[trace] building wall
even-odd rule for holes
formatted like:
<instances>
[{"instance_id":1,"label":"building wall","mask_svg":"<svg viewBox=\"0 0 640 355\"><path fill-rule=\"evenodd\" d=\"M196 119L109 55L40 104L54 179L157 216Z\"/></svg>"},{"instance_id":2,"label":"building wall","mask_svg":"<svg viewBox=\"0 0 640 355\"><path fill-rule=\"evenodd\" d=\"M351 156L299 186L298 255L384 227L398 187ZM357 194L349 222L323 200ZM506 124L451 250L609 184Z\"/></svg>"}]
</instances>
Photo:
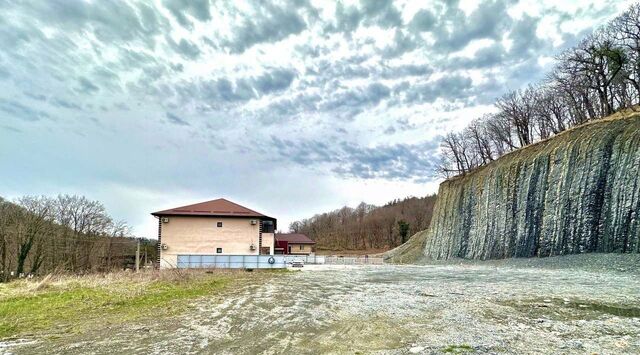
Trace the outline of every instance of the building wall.
<instances>
[{"instance_id":1,"label":"building wall","mask_svg":"<svg viewBox=\"0 0 640 355\"><path fill-rule=\"evenodd\" d=\"M169 216L169 223L161 223L161 242L169 247L165 250L161 250L160 268L169 268L177 266L177 254L193 254L222 255L226 254L241 255L258 255L259 223L252 225L251 220L256 218L199 217L195 216ZM263 234L263 246L265 241L272 240ZM222 253L216 253L216 248L222 248ZM256 247L253 251L249 249L252 244ZM222 222L222 227L217 227L217 222ZM271 250L273 251L272 241Z\"/></svg>"},{"instance_id":2,"label":"building wall","mask_svg":"<svg viewBox=\"0 0 640 355\"><path fill-rule=\"evenodd\" d=\"M273 255L274 253L275 239L275 234L273 233L263 233L262 236L263 237L262 244L263 247L269 247L270 249L269 255Z\"/></svg>"},{"instance_id":3,"label":"building wall","mask_svg":"<svg viewBox=\"0 0 640 355\"><path fill-rule=\"evenodd\" d=\"M288 246L290 246L291 250L290 254L294 255L295 254L310 254L312 251L312 245L308 244L301 244L289 243ZM302 245L302 249L300 248Z\"/></svg>"}]
</instances>

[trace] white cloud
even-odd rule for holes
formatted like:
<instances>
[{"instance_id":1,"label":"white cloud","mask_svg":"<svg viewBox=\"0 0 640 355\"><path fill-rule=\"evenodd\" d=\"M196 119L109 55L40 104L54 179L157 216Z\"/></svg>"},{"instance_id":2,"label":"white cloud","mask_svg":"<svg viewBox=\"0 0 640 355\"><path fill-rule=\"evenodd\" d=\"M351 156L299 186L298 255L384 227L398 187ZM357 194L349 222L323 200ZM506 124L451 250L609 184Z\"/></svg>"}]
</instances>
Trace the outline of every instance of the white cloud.
<instances>
[{"instance_id":1,"label":"white cloud","mask_svg":"<svg viewBox=\"0 0 640 355\"><path fill-rule=\"evenodd\" d=\"M175 0L154 2L50 1L38 3L0 3L0 165L5 173L0 176L0 195L76 193L103 200L116 217L130 221L146 237L154 227L147 214L155 209L221 196L238 200L287 222L316 212L362 201L378 203L397 197L435 192L436 181L427 171L440 134L460 128L470 120L492 110L491 101L500 94L541 77L552 56L578 34L587 31L625 9L625 2L503 2L498 0L453 3L440 0L423 6L413 1L351 2L335 5L319 1L298 1L289 3L184 1ZM272 136L292 143L287 151Z\"/></svg>"}]
</instances>

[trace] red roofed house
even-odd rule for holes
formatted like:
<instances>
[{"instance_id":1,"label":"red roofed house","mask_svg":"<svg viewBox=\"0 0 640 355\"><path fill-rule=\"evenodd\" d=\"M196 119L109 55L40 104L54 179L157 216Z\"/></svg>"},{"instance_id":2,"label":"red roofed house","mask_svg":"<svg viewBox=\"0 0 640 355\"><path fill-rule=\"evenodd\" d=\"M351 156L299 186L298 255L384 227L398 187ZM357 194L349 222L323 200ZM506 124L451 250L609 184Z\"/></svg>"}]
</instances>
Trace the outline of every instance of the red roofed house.
<instances>
[{"instance_id":1,"label":"red roofed house","mask_svg":"<svg viewBox=\"0 0 640 355\"><path fill-rule=\"evenodd\" d=\"M275 236L275 254L309 255L312 251L312 249L316 242L312 240L304 234L296 233L276 233Z\"/></svg>"},{"instance_id":2,"label":"red roofed house","mask_svg":"<svg viewBox=\"0 0 640 355\"><path fill-rule=\"evenodd\" d=\"M278 220L222 198L205 202L160 211L152 213L158 220L158 237L160 249L159 256L159 262L160 268L169 268L176 267L178 262L178 255L274 255L274 232L277 227Z\"/></svg>"}]
</instances>

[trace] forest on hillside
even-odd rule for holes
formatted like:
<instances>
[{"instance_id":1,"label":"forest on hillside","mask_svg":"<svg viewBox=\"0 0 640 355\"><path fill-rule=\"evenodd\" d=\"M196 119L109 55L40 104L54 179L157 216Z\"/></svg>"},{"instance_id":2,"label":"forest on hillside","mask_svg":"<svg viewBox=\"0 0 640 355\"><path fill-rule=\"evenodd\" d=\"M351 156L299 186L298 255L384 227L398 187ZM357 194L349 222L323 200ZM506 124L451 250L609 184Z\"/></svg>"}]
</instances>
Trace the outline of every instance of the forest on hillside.
<instances>
[{"instance_id":1,"label":"forest on hillside","mask_svg":"<svg viewBox=\"0 0 640 355\"><path fill-rule=\"evenodd\" d=\"M429 227L437 195L429 195L421 198L413 197L392 201L382 206L378 206L362 203L355 208L345 207L329 212L316 215L310 218L292 222L289 229L293 232L305 234L317 242L316 249L339 250L354 250L392 248L404 243L410 236Z\"/></svg>"},{"instance_id":2,"label":"forest on hillside","mask_svg":"<svg viewBox=\"0 0 640 355\"><path fill-rule=\"evenodd\" d=\"M577 125L610 115L619 110L640 104L640 4L635 4L621 15L583 40L576 46L567 50L556 57L557 64L544 81L529 86L523 90L512 91L499 98L495 104L497 112L473 120L463 131L451 133L445 136L441 145L442 161L438 169L440 176L447 177L464 174L488 163L509 152L550 137Z\"/></svg>"},{"instance_id":3,"label":"forest on hillside","mask_svg":"<svg viewBox=\"0 0 640 355\"><path fill-rule=\"evenodd\" d=\"M135 261L135 253L137 246L137 240L141 240L141 253L149 261L155 260L157 249L156 240L138 239L133 238L129 227L124 221L114 221L100 201L93 201L81 196L60 195L54 198L43 196L26 196L11 202L0 198L0 281L31 274L35 275L51 272L71 272L75 273L125 268Z\"/></svg>"}]
</instances>

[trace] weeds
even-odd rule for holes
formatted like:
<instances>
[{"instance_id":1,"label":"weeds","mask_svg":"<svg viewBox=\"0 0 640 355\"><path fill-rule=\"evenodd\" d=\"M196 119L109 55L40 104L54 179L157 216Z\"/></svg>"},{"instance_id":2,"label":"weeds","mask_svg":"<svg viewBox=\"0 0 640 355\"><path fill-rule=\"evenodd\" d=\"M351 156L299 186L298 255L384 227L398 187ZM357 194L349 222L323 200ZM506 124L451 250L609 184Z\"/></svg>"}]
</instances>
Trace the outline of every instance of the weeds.
<instances>
[{"instance_id":1,"label":"weeds","mask_svg":"<svg viewBox=\"0 0 640 355\"><path fill-rule=\"evenodd\" d=\"M209 273L201 270L193 270L174 272L168 270L161 272L153 271L137 273L127 272L106 273L81 276L59 275L48 275L38 280L18 280L5 284L0 284L0 338L10 337L55 330L59 332L79 332L100 325L117 324L145 317L167 316L174 315L184 310L189 305L189 301L199 297L218 293L234 282L263 279L267 273L245 273L241 271L215 270ZM161 308L163 312L152 312Z\"/></svg>"},{"instance_id":2,"label":"weeds","mask_svg":"<svg viewBox=\"0 0 640 355\"><path fill-rule=\"evenodd\" d=\"M474 352L474 348L467 344L461 344L459 345L450 345L446 347L442 350L444 353L450 353L457 354L469 352Z\"/></svg>"}]
</instances>

